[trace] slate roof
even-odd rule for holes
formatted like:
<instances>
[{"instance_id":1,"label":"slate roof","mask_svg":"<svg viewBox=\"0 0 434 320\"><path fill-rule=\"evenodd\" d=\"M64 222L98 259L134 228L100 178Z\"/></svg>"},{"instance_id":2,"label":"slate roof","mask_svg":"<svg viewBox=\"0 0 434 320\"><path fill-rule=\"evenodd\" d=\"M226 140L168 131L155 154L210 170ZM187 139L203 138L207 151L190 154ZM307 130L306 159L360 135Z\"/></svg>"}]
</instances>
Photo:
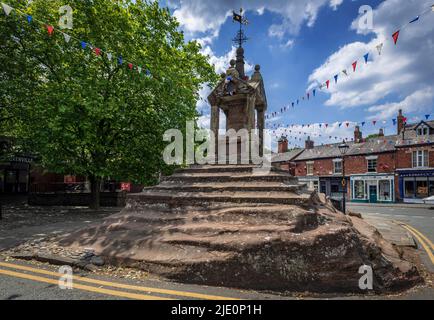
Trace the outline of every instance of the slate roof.
<instances>
[{"instance_id":1,"label":"slate roof","mask_svg":"<svg viewBox=\"0 0 434 320\"><path fill-rule=\"evenodd\" d=\"M273 154L272 157L272 163L283 162L291 161L301 153L303 152L303 149L294 149L285 153L277 154Z\"/></svg>"}]
</instances>

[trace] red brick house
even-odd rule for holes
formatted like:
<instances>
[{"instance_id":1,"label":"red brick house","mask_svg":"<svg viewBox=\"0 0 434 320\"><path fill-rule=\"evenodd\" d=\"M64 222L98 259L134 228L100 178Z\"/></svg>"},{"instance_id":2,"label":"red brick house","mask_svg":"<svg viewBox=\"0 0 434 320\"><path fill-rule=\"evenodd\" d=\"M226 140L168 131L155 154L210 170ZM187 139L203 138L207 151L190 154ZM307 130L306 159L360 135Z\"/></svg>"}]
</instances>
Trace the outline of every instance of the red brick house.
<instances>
[{"instance_id":1,"label":"red brick house","mask_svg":"<svg viewBox=\"0 0 434 320\"><path fill-rule=\"evenodd\" d=\"M434 195L434 121L422 121L417 124L407 125L403 126L400 132L400 138L396 146L396 173L397 177L396 181L397 197L399 201L414 203L423 202L423 199Z\"/></svg>"}]
</instances>

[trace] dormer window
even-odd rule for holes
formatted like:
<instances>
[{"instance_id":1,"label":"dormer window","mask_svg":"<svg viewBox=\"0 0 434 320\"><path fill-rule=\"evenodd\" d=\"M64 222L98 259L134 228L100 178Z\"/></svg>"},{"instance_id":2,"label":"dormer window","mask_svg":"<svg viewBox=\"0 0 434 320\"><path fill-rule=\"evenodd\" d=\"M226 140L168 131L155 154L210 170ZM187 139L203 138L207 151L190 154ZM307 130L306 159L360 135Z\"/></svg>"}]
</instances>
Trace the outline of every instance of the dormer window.
<instances>
[{"instance_id":1,"label":"dormer window","mask_svg":"<svg viewBox=\"0 0 434 320\"><path fill-rule=\"evenodd\" d=\"M418 136L425 136L429 135L429 128L425 126L420 126L416 131Z\"/></svg>"}]
</instances>

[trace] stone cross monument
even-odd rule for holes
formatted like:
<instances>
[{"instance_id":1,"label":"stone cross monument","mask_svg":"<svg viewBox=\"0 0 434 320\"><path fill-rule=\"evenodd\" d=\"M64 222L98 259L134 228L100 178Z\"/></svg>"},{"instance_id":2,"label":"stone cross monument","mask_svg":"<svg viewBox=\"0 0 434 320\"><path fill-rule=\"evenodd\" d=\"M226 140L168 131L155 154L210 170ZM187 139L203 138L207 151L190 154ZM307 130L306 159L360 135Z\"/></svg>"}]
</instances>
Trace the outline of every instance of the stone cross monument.
<instances>
[{"instance_id":1,"label":"stone cross monument","mask_svg":"<svg viewBox=\"0 0 434 320\"><path fill-rule=\"evenodd\" d=\"M259 133L259 144L260 156L262 156L263 142L263 132L265 125L265 113L267 109L267 100L262 76L260 72L260 66L256 64L254 74L250 77L245 75L245 70L244 49L241 45L246 39L241 28L237 36L234 40L238 42L239 46L236 51L236 60L230 60L230 66L223 75L220 82L208 97L208 100L211 106L211 123L210 127L216 138L219 136L220 112L222 111L226 117L226 131L233 129L237 132L242 129L246 129L250 133L253 129L258 129ZM234 20L239 21L241 26L247 20L234 13Z\"/></svg>"}]
</instances>

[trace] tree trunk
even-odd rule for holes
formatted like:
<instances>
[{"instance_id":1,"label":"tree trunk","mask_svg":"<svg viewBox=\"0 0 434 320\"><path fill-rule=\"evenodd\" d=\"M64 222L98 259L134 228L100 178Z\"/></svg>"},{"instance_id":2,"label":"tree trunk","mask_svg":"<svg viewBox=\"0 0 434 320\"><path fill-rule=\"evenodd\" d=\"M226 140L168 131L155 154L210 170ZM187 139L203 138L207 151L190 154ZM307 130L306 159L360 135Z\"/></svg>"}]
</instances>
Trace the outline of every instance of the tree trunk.
<instances>
[{"instance_id":1,"label":"tree trunk","mask_svg":"<svg viewBox=\"0 0 434 320\"><path fill-rule=\"evenodd\" d=\"M100 208L100 192L101 182L101 178L92 176L88 179L90 180L91 188L91 201L90 208L97 210Z\"/></svg>"}]
</instances>

